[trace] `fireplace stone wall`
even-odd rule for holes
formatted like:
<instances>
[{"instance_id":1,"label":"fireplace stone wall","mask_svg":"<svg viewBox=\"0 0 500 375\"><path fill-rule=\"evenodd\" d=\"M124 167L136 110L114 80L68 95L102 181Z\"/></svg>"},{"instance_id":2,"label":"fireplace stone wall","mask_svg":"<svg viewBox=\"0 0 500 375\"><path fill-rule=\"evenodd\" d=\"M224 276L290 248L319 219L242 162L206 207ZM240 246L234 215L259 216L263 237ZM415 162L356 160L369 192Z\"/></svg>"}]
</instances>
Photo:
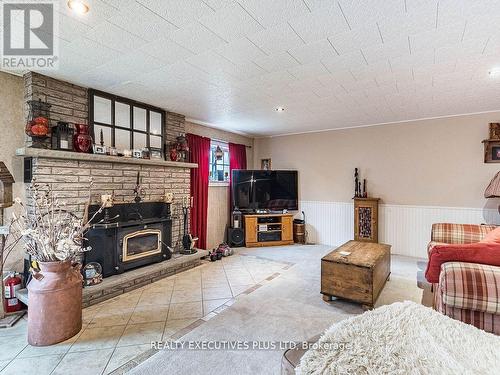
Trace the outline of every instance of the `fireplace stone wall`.
<instances>
[{"instance_id":1,"label":"fireplace stone wall","mask_svg":"<svg viewBox=\"0 0 500 375\"><path fill-rule=\"evenodd\" d=\"M141 176L141 184L145 194L141 197L146 201L161 201L167 192L174 193L172 237L172 244L175 245L183 227L182 213L180 208L181 196L190 196L190 167L182 167L182 162L178 166L148 165L138 163L134 160L130 163L107 161L107 159L96 161L95 155L78 154L81 160L67 160L60 158L32 157L32 176L41 188L51 187L71 211L81 216L88 200L90 182L92 181L92 202L99 202L101 194L114 194L117 202L130 202L134 199L133 191L136 181L137 171ZM58 120L73 123L88 123L88 92L87 88L32 72L24 74L24 86L25 114L28 115L28 100L41 100L51 104L51 121L55 124ZM179 134L185 132L185 116L167 111L164 127L167 143L173 141ZM31 145L30 137L26 137L26 147ZM27 203L30 204L31 198L27 190ZM62 151L50 151L56 153Z\"/></svg>"},{"instance_id":2,"label":"fireplace stone wall","mask_svg":"<svg viewBox=\"0 0 500 375\"><path fill-rule=\"evenodd\" d=\"M32 162L32 172L35 183L45 190L49 185L63 203L66 204L66 208L82 217L89 195L89 188L92 180L92 187L90 191L92 202L100 202L100 194L114 194L116 202L133 202L133 190L135 186L137 173L139 170L141 177L141 184L145 194L141 197L146 201L161 201L167 192L173 193L175 198L172 208L173 219L172 232L172 245L176 244L182 231L183 221L180 204L182 196L190 196L190 169L177 167L90 161L80 160L62 160L64 159L33 157ZM27 197L29 202L31 196L27 190Z\"/></svg>"}]
</instances>

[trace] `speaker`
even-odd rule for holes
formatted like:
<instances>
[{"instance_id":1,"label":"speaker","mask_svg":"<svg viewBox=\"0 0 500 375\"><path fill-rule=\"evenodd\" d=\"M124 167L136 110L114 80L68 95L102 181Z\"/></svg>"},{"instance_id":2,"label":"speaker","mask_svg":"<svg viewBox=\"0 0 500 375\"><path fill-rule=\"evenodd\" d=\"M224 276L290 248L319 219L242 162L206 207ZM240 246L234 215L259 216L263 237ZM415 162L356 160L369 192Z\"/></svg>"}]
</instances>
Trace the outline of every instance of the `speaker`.
<instances>
[{"instance_id":1,"label":"speaker","mask_svg":"<svg viewBox=\"0 0 500 375\"><path fill-rule=\"evenodd\" d=\"M228 244L233 247L240 247L244 246L245 240L244 234L244 230L241 228L228 228L227 236L228 238Z\"/></svg>"}]
</instances>

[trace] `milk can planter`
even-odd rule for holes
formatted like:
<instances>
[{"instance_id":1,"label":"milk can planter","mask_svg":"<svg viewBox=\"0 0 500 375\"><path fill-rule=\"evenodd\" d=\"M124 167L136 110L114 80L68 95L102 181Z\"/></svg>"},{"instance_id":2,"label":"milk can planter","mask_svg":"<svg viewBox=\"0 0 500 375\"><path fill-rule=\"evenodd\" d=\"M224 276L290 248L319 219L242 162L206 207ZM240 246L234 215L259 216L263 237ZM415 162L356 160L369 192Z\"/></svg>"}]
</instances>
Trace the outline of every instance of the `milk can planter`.
<instances>
[{"instance_id":1,"label":"milk can planter","mask_svg":"<svg viewBox=\"0 0 500 375\"><path fill-rule=\"evenodd\" d=\"M66 205L49 186L41 187L33 182L29 185L28 205L24 204L19 198L15 199L14 211L9 227L16 243L22 240L33 262L30 271L33 276L27 286L28 292L28 343L34 346L46 346L64 341L74 336L82 329L82 276L80 272L82 253L92 248L84 246L84 235L90 227L93 219L103 211L102 205L92 217L80 217L66 209ZM90 203L91 191L89 187L88 205Z\"/></svg>"},{"instance_id":2,"label":"milk can planter","mask_svg":"<svg viewBox=\"0 0 500 375\"><path fill-rule=\"evenodd\" d=\"M77 334L82 329L82 277L79 264L72 265L70 260L54 262L39 262L40 271L34 272L32 280L28 285L29 300L28 311L28 344L35 346L45 346L55 344L66 340Z\"/></svg>"}]
</instances>

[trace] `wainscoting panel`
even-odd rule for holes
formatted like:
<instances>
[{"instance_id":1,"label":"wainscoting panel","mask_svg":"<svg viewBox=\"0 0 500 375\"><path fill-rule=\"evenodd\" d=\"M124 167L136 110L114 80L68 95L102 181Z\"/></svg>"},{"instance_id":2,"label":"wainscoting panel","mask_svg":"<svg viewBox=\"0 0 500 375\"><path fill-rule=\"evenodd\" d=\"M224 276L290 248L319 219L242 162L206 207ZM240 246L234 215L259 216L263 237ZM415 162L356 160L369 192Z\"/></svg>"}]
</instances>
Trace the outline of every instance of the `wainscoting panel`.
<instances>
[{"instance_id":1,"label":"wainscoting panel","mask_svg":"<svg viewBox=\"0 0 500 375\"><path fill-rule=\"evenodd\" d=\"M381 204L379 212L379 241L392 245L392 253L414 257L426 258L426 248L430 238L431 227L433 223L441 222L464 223L478 224L487 222L500 224L500 216L496 210L476 208L439 207L421 206L393 205ZM309 242L325 244L337 246L353 238L353 204L344 202L300 201L300 208L305 212Z\"/></svg>"}]
</instances>

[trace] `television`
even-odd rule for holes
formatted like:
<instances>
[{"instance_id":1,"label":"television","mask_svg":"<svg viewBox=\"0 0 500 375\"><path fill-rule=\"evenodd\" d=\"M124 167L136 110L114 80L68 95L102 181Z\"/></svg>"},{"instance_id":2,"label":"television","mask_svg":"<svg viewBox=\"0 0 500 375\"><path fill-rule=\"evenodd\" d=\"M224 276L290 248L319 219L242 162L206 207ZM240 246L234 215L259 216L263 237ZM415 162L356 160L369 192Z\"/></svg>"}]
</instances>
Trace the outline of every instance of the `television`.
<instances>
[{"instance_id":1,"label":"television","mask_svg":"<svg viewBox=\"0 0 500 375\"><path fill-rule=\"evenodd\" d=\"M244 212L253 212L257 210L280 211L285 209L290 210L298 210L298 175L296 170L233 170L231 178L232 192L232 206Z\"/></svg>"}]
</instances>

